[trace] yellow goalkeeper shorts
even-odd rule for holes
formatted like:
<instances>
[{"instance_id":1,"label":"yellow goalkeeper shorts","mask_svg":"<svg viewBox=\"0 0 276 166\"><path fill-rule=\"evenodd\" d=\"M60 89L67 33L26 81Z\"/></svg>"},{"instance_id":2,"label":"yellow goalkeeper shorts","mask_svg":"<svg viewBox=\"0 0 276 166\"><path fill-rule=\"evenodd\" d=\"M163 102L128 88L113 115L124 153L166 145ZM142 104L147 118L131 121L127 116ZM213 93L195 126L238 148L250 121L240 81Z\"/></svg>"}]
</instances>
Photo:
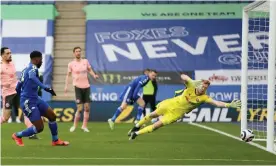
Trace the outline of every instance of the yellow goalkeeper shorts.
<instances>
[{"instance_id":1,"label":"yellow goalkeeper shorts","mask_svg":"<svg viewBox=\"0 0 276 166\"><path fill-rule=\"evenodd\" d=\"M168 99L161 102L157 105L156 113L160 116L164 116L159 120L164 124L162 125L167 125L175 122L179 119L181 118L183 113L177 110L178 109L174 106L175 104L175 102L170 99Z\"/></svg>"}]
</instances>

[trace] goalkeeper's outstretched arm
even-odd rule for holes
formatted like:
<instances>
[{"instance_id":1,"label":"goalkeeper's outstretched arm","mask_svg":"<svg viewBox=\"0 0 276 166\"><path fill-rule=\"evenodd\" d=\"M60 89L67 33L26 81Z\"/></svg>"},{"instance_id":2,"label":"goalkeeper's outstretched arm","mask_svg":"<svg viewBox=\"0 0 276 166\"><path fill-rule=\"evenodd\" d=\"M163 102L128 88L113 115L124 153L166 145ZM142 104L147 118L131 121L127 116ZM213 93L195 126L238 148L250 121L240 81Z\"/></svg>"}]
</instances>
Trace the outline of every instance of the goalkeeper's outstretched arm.
<instances>
[{"instance_id":1,"label":"goalkeeper's outstretched arm","mask_svg":"<svg viewBox=\"0 0 276 166\"><path fill-rule=\"evenodd\" d=\"M181 78L184 82L186 84L191 81L193 80L187 75L183 74L181 74Z\"/></svg>"},{"instance_id":2,"label":"goalkeeper's outstretched arm","mask_svg":"<svg viewBox=\"0 0 276 166\"><path fill-rule=\"evenodd\" d=\"M196 86L194 84L194 82L189 76L185 74L181 74L181 79L185 82L183 83L187 86L186 87Z\"/></svg>"},{"instance_id":3,"label":"goalkeeper's outstretched arm","mask_svg":"<svg viewBox=\"0 0 276 166\"><path fill-rule=\"evenodd\" d=\"M188 75L182 74L181 75L181 79L185 82L183 83L187 86L192 86L197 87L201 85L202 84L202 80L195 80L191 79Z\"/></svg>"},{"instance_id":4,"label":"goalkeeper's outstretched arm","mask_svg":"<svg viewBox=\"0 0 276 166\"><path fill-rule=\"evenodd\" d=\"M234 100L230 103L226 103L226 102L219 101L212 99L211 98L209 102L208 100L208 103L218 107L222 107L233 108L240 108L241 106L241 101L239 100Z\"/></svg>"}]
</instances>

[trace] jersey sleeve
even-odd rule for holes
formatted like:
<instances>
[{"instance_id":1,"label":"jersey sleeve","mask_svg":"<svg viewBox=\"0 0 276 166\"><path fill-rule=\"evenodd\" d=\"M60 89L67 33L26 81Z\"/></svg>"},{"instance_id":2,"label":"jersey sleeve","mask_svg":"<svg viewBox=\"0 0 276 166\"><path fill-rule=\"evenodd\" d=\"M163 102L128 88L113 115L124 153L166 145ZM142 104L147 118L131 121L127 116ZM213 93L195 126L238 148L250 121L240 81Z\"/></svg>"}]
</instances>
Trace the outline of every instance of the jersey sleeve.
<instances>
[{"instance_id":1,"label":"jersey sleeve","mask_svg":"<svg viewBox=\"0 0 276 166\"><path fill-rule=\"evenodd\" d=\"M29 77L29 78L36 77L37 77L38 70L34 68L28 71Z\"/></svg>"},{"instance_id":2,"label":"jersey sleeve","mask_svg":"<svg viewBox=\"0 0 276 166\"><path fill-rule=\"evenodd\" d=\"M1 64L0 68L1 67L0 73L1 83L0 81L1 87L3 87L8 85L8 84L7 80L6 82L3 76L2 78L2 62Z\"/></svg>"},{"instance_id":3,"label":"jersey sleeve","mask_svg":"<svg viewBox=\"0 0 276 166\"><path fill-rule=\"evenodd\" d=\"M185 84L187 88L194 88L194 86L192 82L193 81L190 77L186 82Z\"/></svg>"},{"instance_id":4,"label":"jersey sleeve","mask_svg":"<svg viewBox=\"0 0 276 166\"><path fill-rule=\"evenodd\" d=\"M137 79L140 79L137 81L139 81L134 90L132 98L135 99L137 99L139 97L138 94L139 92L142 88L144 86L148 83L149 79L149 77L147 76L141 76Z\"/></svg>"},{"instance_id":5,"label":"jersey sleeve","mask_svg":"<svg viewBox=\"0 0 276 166\"><path fill-rule=\"evenodd\" d=\"M48 88L42 83L40 81L38 78L38 69L36 68L34 68L32 69L28 72L29 76L29 79L33 80L37 85L44 89Z\"/></svg>"},{"instance_id":6,"label":"jersey sleeve","mask_svg":"<svg viewBox=\"0 0 276 166\"><path fill-rule=\"evenodd\" d=\"M70 66L72 66L70 62L68 65L68 67L67 72L70 73L72 72L72 67Z\"/></svg>"},{"instance_id":7,"label":"jersey sleeve","mask_svg":"<svg viewBox=\"0 0 276 166\"><path fill-rule=\"evenodd\" d=\"M0 71L0 76L1 84L0 82L1 86L2 87L4 86L4 81L3 80L4 78L2 76L2 68ZM1 89L2 89L2 88L1 88Z\"/></svg>"},{"instance_id":8,"label":"jersey sleeve","mask_svg":"<svg viewBox=\"0 0 276 166\"><path fill-rule=\"evenodd\" d=\"M145 77L141 77L140 81L139 79L139 84L141 84L141 87L145 86L148 82L149 81L149 77L147 76L143 76Z\"/></svg>"},{"instance_id":9,"label":"jersey sleeve","mask_svg":"<svg viewBox=\"0 0 276 166\"><path fill-rule=\"evenodd\" d=\"M212 98L210 96L206 95L204 97L204 102L207 103L211 103L212 102Z\"/></svg>"},{"instance_id":10,"label":"jersey sleeve","mask_svg":"<svg viewBox=\"0 0 276 166\"><path fill-rule=\"evenodd\" d=\"M91 70L91 66L88 60L86 60L87 66L88 71L90 68Z\"/></svg>"}]
</instances>

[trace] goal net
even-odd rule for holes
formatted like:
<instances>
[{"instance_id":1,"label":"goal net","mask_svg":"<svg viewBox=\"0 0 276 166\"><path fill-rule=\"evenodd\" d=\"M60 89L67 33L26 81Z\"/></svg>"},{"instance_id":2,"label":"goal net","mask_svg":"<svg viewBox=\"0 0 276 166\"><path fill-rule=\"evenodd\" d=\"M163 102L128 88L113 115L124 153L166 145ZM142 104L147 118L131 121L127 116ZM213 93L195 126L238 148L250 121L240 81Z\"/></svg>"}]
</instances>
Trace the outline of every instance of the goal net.
<instances>
[{"instance_id":1,"label":"goal net","mask_svg":"<svg viewBox=\"0 0 276 166\"><path fill-rule=\"evenodd\" d=\"M254 141L267 141L270 134L270 146L274 144L276 123L276 116L274 116L276 99L275 101L275 55L272 56L269 54L275 52L276 42L275 44L276 37L274 32L276 28L275 23L270 21L275 18L271 18L270 6L276 4L269 1L259 1L250 4L244 8L243 21L243 36L242 71L242 105L243 103L241 121L242 119L242 129L250 129L254 131L255 137ZM273 41L274 42L273 47L269 47Z\"/></svg>"}]
</instances>

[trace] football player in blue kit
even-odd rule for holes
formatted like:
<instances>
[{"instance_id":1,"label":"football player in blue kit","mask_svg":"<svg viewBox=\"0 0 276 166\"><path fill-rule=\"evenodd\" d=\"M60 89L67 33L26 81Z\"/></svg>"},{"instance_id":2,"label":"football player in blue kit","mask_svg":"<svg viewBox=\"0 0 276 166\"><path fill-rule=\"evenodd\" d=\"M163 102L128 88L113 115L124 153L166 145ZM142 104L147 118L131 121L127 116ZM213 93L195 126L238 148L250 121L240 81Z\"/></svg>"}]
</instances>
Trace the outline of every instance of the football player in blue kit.
<instances>
[{"instance_id":1,"label":"football player in blue kit","mask_svg":"<svg viewBox=\"0 0 276 166\"><path fill-rule=\"evenodd\" d=\"M120 106L117 109L115 113L112 118L108 119L108 122L111 129L112 131L114 128L114 126L116 118L120 115L123 110L127 108L128 105L133 105L136 101L138 105L138 111L136 119L136 121L139 121L143 112L145 105L145 103L140 93L139 92L143 89L141 88L147 84L149 80L154 80L156 77L157 73L155 70L151 70L147 73L149 74L139 76L135 79L130 82L125 88L123 92L120 97L120 99L122 102Z\"/></svg>"},{"instance_id":2,"label":"football player in blue kit","mask_svg":"<svg viewBox=\"0 0 276 166\"><path fill-rule=\"evenodd\" d=\"M65 146L69 145L69 142L60 140L58 137L58 129L56 121L56 116L51 107L44 101L38 96L38 87L50 93L54 96L56 96L54 90L46 86L40 82L39 77L38 68L40 68L42 64L42 56L41 52L37 51L33 51L30 55L30 63L22 72L20 80L17 85L16 90L20 97L20 105L24 113L29 119L33 125L30 127L19 132L13 134L12 137L18 146L24 146L22 139L22 137L28 137L38 133L42 132L44 128L44 124L41 116L45 117L49 120L48 124L51 132L52 138L52 146Z\"/></svg>"}]
</instances>

